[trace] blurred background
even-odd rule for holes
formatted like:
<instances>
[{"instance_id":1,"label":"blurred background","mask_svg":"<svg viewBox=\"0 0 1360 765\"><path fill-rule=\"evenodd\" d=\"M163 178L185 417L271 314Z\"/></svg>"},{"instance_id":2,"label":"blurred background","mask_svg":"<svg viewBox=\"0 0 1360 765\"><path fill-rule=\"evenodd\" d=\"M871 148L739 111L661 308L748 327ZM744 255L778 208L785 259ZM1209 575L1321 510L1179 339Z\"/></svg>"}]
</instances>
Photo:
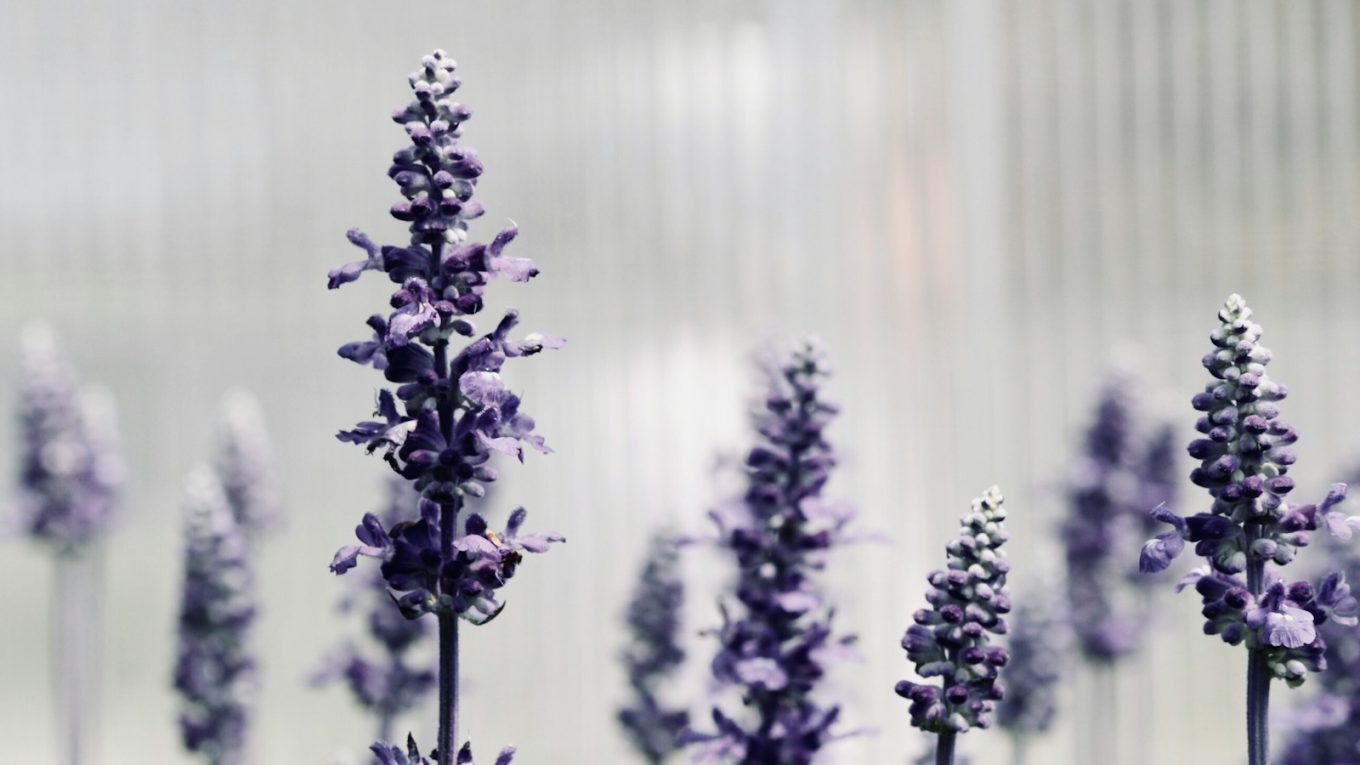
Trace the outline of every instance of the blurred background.
<instances>
[{"instance_id":1,"label":"blurred background","mask_svg":"<svg viewBox=\"0 0 1360 765\"><path fill-rule=\"evenodd\" d=\"M864 661L839 668L833 680L849 724L879 729L828 750L826 763L900 763L923 748L892 685L910 671L897 642L970 497L999 482L1012 507L1015 577L1056 564L1061 491L1104 368L1118 358L1135 360L1151 407L1171 413L1189 441L1207 334L1229 292L1249 299L1292 394L1284 410L1302 434L1296 477L1310 500L1360 455L1360 407L1351 403L1360 366L1360 7L1349 0L953 0L537 0L437 3L0 0L0 401L15 402L17 331L30 318L52 322L83 379L108 384L119 404L129 472L122 525L106 544L99 764L181 762L169 676L179 576L183 476L209 457L219 399L240 386L259 397L274 441L288 517L259 558L265 674L256 761L327 762L370 741L368 726L341 689L309 690L303 680L337 639L356 628L333 608L342 586L325 566L361 514L380 505L385 467L332 435L368 414L378 376L335 357L388 295L376 279L327 293L326 270L354 256L343 232L359 225L383 242L401 239L386 162L405 137L387 114L407 99L405 76L435 46L458 59L473 117L465 132L487 167L478 190L490 213L472 233L485 240L509 217L523 228L516 250L544 269L533 285L492 291L520 308L528 328L567 335L568 348L507 369L557 453L506 469L493 503L528 506L536 524L565 533L569 543L522 567L498 621L464 632L465 730L484 753L515 742L525 763L630 762L612 715L623 694L620 614L651 530L666 521L696 531L729 484L715 478L715 462L746 447L752 351L811 332L824 339L837 374L828 390L845 412L831 431L844 459L832 486L893 542L844 552L827 573L843 627L861 634ZM1124 740L1145 761L1228 765L1242 760L1243 653L1201 636L1197 598L1163 600L1154 637L1121 680ZM48 672L52 563L24 538L0 541L0 735L8 762L57 762ZM699 711L711 642L696 633L718 622L713 596L727 571L697 552L686 619L692 658L684 682ZM1073 762L1081 678L1066 685L1064 715L1033 761ZM960 743L976 762L1003 762L1004 736L978 731ZM14 415L0 425L0 463L15 463ZM433 740L431 714L407 721L422 740ZM1204 500L1186 484L1180 511L1195 512Z\"/></svg>"}]
</instances>

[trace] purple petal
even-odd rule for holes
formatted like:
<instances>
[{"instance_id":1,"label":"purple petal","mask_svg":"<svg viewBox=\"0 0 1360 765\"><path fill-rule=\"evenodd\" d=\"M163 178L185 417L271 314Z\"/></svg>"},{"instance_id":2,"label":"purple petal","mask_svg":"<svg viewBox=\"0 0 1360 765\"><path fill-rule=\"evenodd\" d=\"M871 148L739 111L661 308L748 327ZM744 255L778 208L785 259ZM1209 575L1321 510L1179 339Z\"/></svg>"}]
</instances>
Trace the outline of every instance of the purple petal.
<instances>
[{"instance_id":1,"label":"purple petal","mask_svg":"<svg viewBox=\"0 0 1360 765\"><path fill-rule=\"evenodd\" d=\"M1139 570L1143 573L1154 573L1162 571L1168 568L1171 562L1182 550L1184 546L1184 540L1178 532L1169 532L1145 543L1142 548L1139 560Z\"/></svg>"},{"instance_id":2,"label":"purple petal","mask_svg":"<svg viewBox=\"0 0 1360 765\"><path fill-rule=\"evenodd\" d=\"M484 447L511 456L523 461L523 451L519 444L518 439L511 437L489 437L479 430L476 434L479 443Z\"/></svg>"},{"instance_id":3,"label":"purple petal","mask_svg":"<svg viewBox=\"0 0 1360 765\"><path fill-rule=\"evenodd\" d=\"M1288 603L1284 603L1280 612L1271 612L1266 616L1264 631L1267 642L1271 645L1296 648L1312 643L1317 638L1312 614Z\"/></svg>"},{"instance_id":4,"label":"purple petal","mask_svg":"<svg viewBox=\"0 0 1360 765\"><path fill-rule=\"evenodd\" d=\"M465 397L480 406L484 407L498 405L503 399L505 392L505 387L502 379L496 373L481 371L473 371L463 374L459 379L459 389Z\"/></svg>"},{"instance_id":5,"label":"purple petal","mask_svg":"<svg viewBox=\"0 0 1360 765\"><path fill-rule=\"evenodd\" d=\"M1336 505L1341 503L1346 498L1348 485L1344 483L1334 483L1329 489L1328 493L1318 508L1320 512L1326 512Z\"/></svg>"},{"instance_id":6,"label":"purple petal","mask_svg":"<svg viewBox=\"0 0 1360 765\"><path fill-rule=\"evenodd\" d=\"M505 536L512 539L517 537L519 531L527 517L527 510L522 507L517 507L511 514L507 521L505 532Z\"/></svg>"},{"instance_id":7,"label":"purple petal","mask_svg":"<svg viewBox=\"0 0 1360 765\"><path fill-rule=\"evenodd\" d=\"M1170 525L1179 532L1184 532L1186 528L1186 524L1185 519L1173 512L1166 503L1161 503L1150 511L1150 514L1154 520Z\"/></svg>"},{"instance_id":8,"label":"purple petal","mask_svg":"<svg viewBox=\"0 0 1360 765\"><path fill-rule=\"evenodd\" d=\"M347 545L340 548L334 556L332 561L329 565L329 569L337 575L342 574L356 566L360 548L358 545Z\"/></svg>"},{"instance_id":9,"label":"purple petal","mask_svg":"<svg viewBox=\"0 0 1360 765\"><path fill-rule=\"evenodd\" d=\"M487 251L493 256L499 256L505 247L517 237L518 233L517 225L512 222L507 227L501 230L487 247Z\"/></svg>"},{"instance_id":10,"label":"purple petal","mask_svg":"<svg viewBox=\"0 0 1360 765\"><path fill-rule=\"evenodd\" d=\"M1175 583L1175 591L1178 593L1189 587L1196 585L1200 579L1208 575L1209 571L1207 567L1199 567L1189 571L1180 579Z\"/></svg>"},{"instance_id":11,"label":"purple petal","mask_svg":"<svg viewBox=\"0 0 1360 765\"><path fill-rule=\"evenodd\" d=\"M788 684L788 677L781 667L772 659L763 657L740 661L735 666L735 673L743 683L759 686L767 690L780 690Z\"/></svg>"},{"instance_id":12,"label":"purple petal","mask_svg":"<svg viewBox=\"0 0 1360 765\"><path fill-rule=\"evenodd\" d=\"M1356 531L1360 529L1360 516L1346 516L1343 512L1333 511L1325 514L1324 519L1328 532L1338 539L1345 540L1350 540Z\"/></svg>"},{"instance_id":13,"label":"purple petal","mask_svg":"<svg viewBox=\"0 0 1360 765\"><path fill-rule=\"evenodd\" d=\"M530 552L541 553L548 550L551 543L565 542L565 537L559 534L544 532L539 532L517 537L515 541L518 546Z\"/></svg>"},{"instance_id":14,"label":"purple petal","mask_svg":"<svg viewBox=\"0 0 1360 765\"><path fill-rule=\"evenodd\" d=\"M821 603L815 594L805 592L788 592L779 594L776 598L778 605L785 611L791 613L805 613L817 607Z\"/></svg>"}]
</instances>

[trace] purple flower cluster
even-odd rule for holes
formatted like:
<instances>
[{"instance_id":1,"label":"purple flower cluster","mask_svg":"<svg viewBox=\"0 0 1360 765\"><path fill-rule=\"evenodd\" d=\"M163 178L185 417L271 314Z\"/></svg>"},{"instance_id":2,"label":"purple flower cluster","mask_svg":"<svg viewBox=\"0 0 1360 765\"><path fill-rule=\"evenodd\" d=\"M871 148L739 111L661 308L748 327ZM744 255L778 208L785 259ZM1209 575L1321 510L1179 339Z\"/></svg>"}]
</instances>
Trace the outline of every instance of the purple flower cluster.
<instances>
[{"instance_id":1,"label":"purple flower cluster","mask_svg":"<svg viewBox=\"0 0 1360 765\"><path fill-rule=\"evenodd\" d=\"M910 700L911 723L925 732L940 734L951 747L953 735L975 728L990 728L989 715L1005 693L997 677L1010 658L1006 649L992 644L992 635L1006 634L1005 616L1012 608L1006 582L1010 566L1002 547L1008 538L1004 523L1006 516L1001 491L993 486L972 502L970 511L962 516L959 536L947 545L948 561L947 569L930 573L926 598L931 608L918 610L901 643L921 678L941 677L941 686L904 680L896 685L896 693Z\"/></svg>"},{"instance_id":2,"label":"purple flower cluster","mask_svg":"<svg viewBox=\"0 0 1360 765\"><path fill-rule=\"evenodd\" d=\"M1174 436L1170 428L1162 425L1146 438L1134 426L1140 418L1134 399L1135 380L1127 373L1112 373L1102 388L1093 422L1085 434L1084 453L1067 487L1068 514L1062 528L1067 568L1067 591L1073 627L1082 653L1090 660L1108 663L1135 650L1147 623L1146 590L1161 583L1138 574L1137 541L1152 532L1145 509L1173 499L1175 477Z\"/></svg>"},{"instance_id":3,"label":"purple flower cluster","mask_svg":"<svg viewBox=\"0 0 1360 765\"><path fill-rule=\"evenodd\" d=\"M1360 632L1334 620L1319 628L1327 644L1325 657L1327 666L1318 677L1319 693L1300 708L1290 712L1293 732L1280 760L1281 765L1360 765ZM1347 580L1360 578L1360 561L1351 554L1344 568Z\"/></svg>"},{"instance_id":4,"label":"purple flower cluster","mask_svg":"<svg viewBox=\"0 0 1360 765\"><path fill-rule=\"evenodd\" d=\"M263 414L256 399L248 393L236 392L228 396L223 404L214 467L228 501L245 531L253 537L277 524L280 511L276 482L272 467L272 452Z\"/></svg>"},{"instance_id":5,"label":"purple flower cluster","mask_svg":"<svg viewBox=\"0 0 1360 765\"><path fill-rule=\"evenodd\" d=\"M381 450L388 465L423 495L415 515L388 525L369 513L356 530L360 543L340 548L330 566L338 574L355 566L359 555L380 559L383 578L407 619L434 613L439 623L439 738L436 750L440 765L452 765L457 744L458 625L462 618L479 625L495 617L503 606L496 592L512 577L526 552L544 552L561 535L521 532L526 511L517 508L502 533L493 532L478 513L459 519L466 497L481 497L498 473L488 462L497 453L523 459L525 445L544 453L551 451L500 376L505 361L564 345L561 338L534 333L517 340L509 335L518 322L518 312L509 309L490 332L480 336L471 318L482 311L486 287L496 277L524 283L539 273L533 261L504 254L518 230L511 225L486 244L467 241L468 222L484 213L481 203L471 199L483 167L473 150L459 144L463 125L472 112L452 98L460 83L453 60L435 50L408 79L414 98L392 116L405 129L411 144L395 153L389 172L404 198L390 209L393 217L410 225L407 244L379 246L360 230L350 230L348 240L364 252L364 258L332 269L327 283L332 290L370 271L381 271L396 287L389 301L391 311L370 316L371 338L342 345L338 355L380 371L395 388L379 391L375 418L338 434L340 440L366 446L370 453ZM455 338L467 338L460 349L449 349Z\"/></svg>"},{"instance_id":6,"label":"purple flower cluster","mask_svg":"<svg viewBox=\"0 0 1360 765\"><path fill-rule=\"evenodd\" d=\"M627 612L627 622L633 637L622 658L632 695L629 703L618 711L617 720L638 753L646 762L656 764L663 762L680 747L680 733L688 727L689 715L685 709L667 706L660 697L660 687L684 661L685 654L678 641L681 608L684 600L684 585L679 574L679 558L675 540L665 534L658 534L652 539L640 579Z\"/></svg>"},{"instance_id":7,"label":"purple flower cluster","mask_svg":"<svg viewBox=\"0 0 1360 765\"><path fill-rule=\"evenodd\" d=\"M497 276L525 282L539 272L532 262L502 253L518 232L511 226L487 244L465 242L468 221L482 215L482 205L470 198L483 168L474 151L458 144L462 124L472 113L451 97L460 84L453 61L437 50L409 77L415 100L392 115L411 138L411 145L397 152L389 172L406 199L392 208L393 217L410 223L411 241L405 246L378 246L356 229L349 233L350 241L365 251L366 259L335 268L329 276L332 289L353 280L366 270L383 271L398 288L391 297L392 313L369 318L373 339L343 345L340 356L379 369L397 389L379 392L376 420L363 422L337 437L382 453L392 468L424 494L419 515L386 527L370 513L356 531L362 544L342 547L330 566L338 574L354 566L359 554L381 559L383 573L408 618L443 610L481 623L493 617L501 608L494 592L512 575L524 552L541 552L560 535L519 533L525 511L517 510L503 535L490 531L479 514L469 515L460 535L455 520L465 496L481 496L498 474L487 462L495 452L523 459L523 443L543 452L550 451L499 375L506 360L562 346L562 339L533 333L521 340L510 339L519 315L510 309L491 332L479 337L470 317L482 310L486 285ZM474 338L450 359L449 346L454 336Z\"/></svg>"},{"instance_id":8,"label":"purple flower cluster","mask_svg":"<svg viewBox=\"0 0 1360 765\"><path fill-rule=\"evenodd\" d=\"M111 399L105 391L79 391L53 334L46 326L36 325L26 328L21 339L20 379L20 458L18 514L29 534L62 554L77 554L108 529L115 515L118 491L122 484L123 466L118 455L115 416Z\"/></svg>"},{"instance_id":9,"label":"purple flower cluster","mask_svg":"<svg viewBox=\"0 0 1360 765\"><path fill-rule=\"evenodd\" d=\"M701 761L767 765L799 765L811 762L820 750L837 736L831 731L839 716L839 706L821 703L814 693L830 659L849 653L853 638L834 635L828 609L812 578L823 566L827 551L844 540L844 529L855 514L852 508L821 496L836 459L822 433L838 410L819 396L827 373L820 348L809 342L797 348L789 361L771 375L771 389L754 421L761 440L747 455L748 486L743 498L715 514L721 547L735 558L739 569L734 595L739 607L735 615L723 607L723 624L717 632L721 645L711 668L720 687L739 689L745 706L742 716L730 716L714 708L715 732L687 734Z\"/></svg>"},{"instance_id":10,"label":"purple flower cluster","mask_svg":"<svg viewBox=\"0 0 1360 765\"><path fill-rule=\"evenodd\" d=\"M185 524L185 567L179 619L179 642L173 682L182 699L180 726L184 746L214 765L243 765L248 761L247 742L250 714L257 691L257 669L249 639L256 612L248 534L235 516L218 480L208 471L200 470L191 477L187 490Z\"/></svg>"},{"instance_id":11,"label":"purple flower cluster","mask_svg":"<svg viewBox=\"0 0 1360 765\"><path fill-rule=\"evenodd\" d=\"M1152 517L1172 528L1143 545L1139 566L1145 572L1163 571L1189 541L1207 565L1184 578L1177 589L1193 584L1202 598L1206 632L1234 645L1244 644L1264 661L1271 675L1296 686L1322 667L1325 644L1317 627L1329 621L1354 625L1358 609L1340 572L1329 573L1315 586L1305 581L1285 582L1265 565L1287 565L1321 525L1347 539L1360 522L1334 509L1345 498L1346 484L1335 484L1320 504L1291 505L1286 498L1295 487L1288 472L1296 457L1289 446L1297 440L1296 430L1280 418L1279 404L1287 389L1266 374L1273 354L1259 342L1263 331L1240 296L1232 295L1218 314L1221 326L1210 335L1215 348L1202 362L1214 379L1191 402L1201 415L1195 427L1202 436L1191 442L1188 452L1200 462L1189 478L1214 498L1209 511L1182 518L1163 505L1153 510Z\"/></svg>"},{"instance_id":12,"label":"purple flower cluster","mask_svg":"<svg viewBox=\"0 0 1360 765\"><path fill-rule=\"evenodd\" d=\"M1010 660L1006 667L1006 695L996 708L997 725L1021 735L1047 732L1056 714L1058 690L1072 645L1070 619L1060 595L1061 589L1052 582L1041 582L1018 600L1012 620L1012 627L1008 645Z\"/></svg>"},{"instance_id":13,"label":"purple flower cluster","mask_svg":"<svg viewBox=\"0 0 1360 765\"><path fill-rule=\"evenodd\" d=\"M329 657L314 680L317 684L343 679L360 706L373 715L378 721L378 741L391 740L392 727L396 717L416 707L433 689L437 678L432 668L413 665L408 656L431 635L427 620L406 618L393 606L380 571L374 570L370 578L345 597L341 604L343 611L363 610L368 634L378 651L367 651L352 643L347 643ZM404 479L394 474L389 482L389 499L380 516L383 525L390 527L415 513L421 498Z\"/></svg>"}]
</instances>

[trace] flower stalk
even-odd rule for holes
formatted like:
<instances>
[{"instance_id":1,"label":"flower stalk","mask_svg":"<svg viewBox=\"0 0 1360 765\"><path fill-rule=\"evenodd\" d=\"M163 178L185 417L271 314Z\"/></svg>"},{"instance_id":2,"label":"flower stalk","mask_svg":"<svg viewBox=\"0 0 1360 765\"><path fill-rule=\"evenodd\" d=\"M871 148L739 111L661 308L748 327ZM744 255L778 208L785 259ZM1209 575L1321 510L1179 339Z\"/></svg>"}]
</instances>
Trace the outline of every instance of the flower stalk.
<instances>
[{"instance_id":1,"label":"flower stalk","mask_svg":"<svg viewBox=\"0 0 1360 765\"><path fill-rule=\"evenodd\" d=\"M97 696L101 623L96 587L102 581L100 543L115 521L124 468L118 454L115 411L110 395L99 389L80 390L51 329L42 324L25 327L20 342L19 452L17 514L28 536L53 554L56 585L52 627L52 674L63 763L81 765L97 757L93 703Z\"/></svg>"},{"instance_id":2,"label":"flower stalk","mask_svg":"<svg viewBox=\"0 0 1360 765\"><path fill-rule=\"evenodd\" d=\"M1011 658L1005 648L991 644L991 636L1007 634L1005 615L1012 610L1006 582L1010 564L1002 547L1008 538L1004 524L1007 514L999 488L993 486L973 501L970 511L962 517L959 535L947 546L948 568L930 573L926 599L932 608L918 610L901 643L920 678L941 677L942 685L903 680L896 684L896 693L910 701L911 725L937 736L936 765L953 765L956 736L973 728L989 728L995 704L1005 697L998 675Z\"/></svg>"},{"instance_id":3,"label":"flower stalk","mask_svg":"<svg viewBox=\"0 0 1360 765\"><path fill-rule=\"evenodd\" d=\"M810 342L802 344L771 375L769 391L754 418L759 441L746 457L747 487L743 497L711 513L718 528L716 543L737 561L738 571L732 602L722 604L723 625L715 631L721 644L711 668L719 687L740 693L743 707L731 715L715 705L712 715L715 731L687 733L699 761L748 765L808 765L824 747L844 735L835 731L841 708L825 703L816 692L832 660L852 655L853 637L837 635L831 625L831 611L816 583L816 573L824 567L828 551L849 540L845 529L856 513L851 506L822 496L836 459L823 433L837 409L822 397L821 388L828 373L820 347Z\"/></svg>"},{"instance_id":4,"label":"flower stalk","mask_svg":"<svg viewBox=\"0 0 1360 765\"><path fill-rule=\"evenodd\" d=\"M409 224L409 244L381 247L358 229L348 232L349 241L364 252L364 258L332 269L327 282L333 290L371 271L382 271L398 287L389 301L393 311L368 318L372 339L349 343L338 350L342 357L377 370L398 387L379 391L376 417L338 435L341 441L364 445L370 453L381 451L389 466L423 495L417 513L389 524L368 513L356 531L360 544L341 547L330 566L337 575L354 567L361 556L381 560L381 572L401 614L410 619L433 616L440 642L438 669L439 720L435 758L439 765L465 765L472 759L468 745L458 748L459 621L486 624L504 607L496 593L516 571L525 553L542 553L563 537L548 533L519 533L526 515L522 508L513 512L503 533L491 531L479 513L463 513L465 497L480 497L499 472L488 463L494 453L523 460L524 445L546 453L551 451L500 376L504 362L563 345L562 338L533 333L518 341L508 335L519 322L518 312L509 309L492 331L480 336L471 318L482 311L485 289L495 278L525 283L539 273L534 262L503 253L518 232L512 224L487 244L467 242L468 223L484 213L481 203L471 199L483 167L475 152L458 142L472 111L451 98L461 83L454 64L442 51L434 51L409 78L414 99L393 114L412 142L394 155L389 173L404 198L390 209L393 217ZM373 748L381 756L401 757L400 749L382 741ZM468 340L456 354L449 348L455 337ZM507 763L514 750L507 747L500 758Z\"/></svg>"},{"instance_id":5,"label":"flower stalk","mask_svg":"<svg viewBox=\"0 0 1360 765\"><path fill-rule=\"evenodd\" d=\"M1232 294L1218 314L1220 325L1210 335L1214 349L1202 359L1212 379L1191 403L1202 414L1195 426L1201 437L1190 443L1188 453L1201 463L1190 475L1192 482L1208 491L1213 501L1208 511L1182 518L1161 504L1151 516L1172 528L1143 545L1139 567L1146 572L1162 571L1189 541L1206 564L1181 580L1177 590L1193 585L1202 598L1205 631L1232 645L1244 645L1248 653L1247 748L1250 765L1267 765L1269 759L1268 714L1271 682L1279 678L1294 688L1325 667L1326 644L1320 628L1329 623L1353 627L1360 612L1341 571L1329 572L1317 583L1284 580L1278 572L1310 541L1310 534L1324 527L1337 538L1350 539L1360 520L1335 508L1345 499L1346 484L1334 484L1319 504L1292 504L1287 498L1296 486L1288 473L1296 458L1291 446L1298 438L1296 430L1280 418L1279 402L1286 397L1286 387L1269 378L1267 367L1274 355L1260 343L1262 331L1242 297Z\"/></svg>"}]
</instances>

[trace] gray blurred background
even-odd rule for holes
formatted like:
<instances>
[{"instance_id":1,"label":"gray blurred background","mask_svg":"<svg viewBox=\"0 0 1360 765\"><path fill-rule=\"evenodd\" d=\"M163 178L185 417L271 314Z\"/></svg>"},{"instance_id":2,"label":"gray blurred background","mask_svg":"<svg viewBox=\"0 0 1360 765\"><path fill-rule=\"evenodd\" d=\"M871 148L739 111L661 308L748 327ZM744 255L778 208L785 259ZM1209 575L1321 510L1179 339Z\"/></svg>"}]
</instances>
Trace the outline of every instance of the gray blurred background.
<instances>
[{"instance_id":1,"label":"gray blurred background","mask_svg":"<svg viewBox=\"0 0 1360 765\"><path fill-rule=\"evenodd\" d=\"M1053 564L1057 492L1103 368L1118 356L1137 358L1150 402L1168 408L1189 440L1206 334L1225 295L1238 290L1253 304L1292 396L1284 410L1303 435L1296 476L1311 499L1360 451L1360 407L1353 405L1360 338L1360 7L1352 0L909 0L500 0L496 2L0 0L0 401L14 402L18 326L36 316L55 324L84 379L110 385L119 402L130 470L124 521L105 549L101 764L188 762L178 748L169 678L178 583L181 484L188 469L208 458L218 401L232 387L253 389L268 415L290 518L260 558L266 683L258 724L257 762L329 762L372 736L342 690L309 691L302 682L331 644L354 629L332 607L342 588L325 566L358 517L381 501L384 466L331 436L368 413L378 376L334 356L387 297L377 280L327 293L325 271L355 255L343 233L357 224L387 242L402 235L385 211L398 194L383 173L404 136L387 114L406 99L405 76L430 49L443 46L459 61L474 116L465 133L488 167L479 190L490 212L473 234L487 239L507 217L521 224L518 254L536 258L544 272L532 285L495 291L520 307L528 327L569 336L568 348L508 369L557 453L508 470L494 502L527 505L536 524L565 533L568 544L522 567L498 621L465 633L465 729L484 753L513 741L527 765L630 762L611 717L621 694L619 613L650 529L665 521L702 530L705 509L723 497L714 459L743 448L753 349L815 331L839 372L829 389L845 411L831 433L845 457L832 489L863 507L863 523L895 541L843 553L829 575L843 626L862 634L864 660L835 674L848 722L880 730L830 749L826 763L899 763L922 748L892 687L910 668L896 644L967 501L994 481L1008 491L1017 576ZM1145 762L1233 765L1241 760L1242 653L1199 636L1198 601L1189 595L1163 602L1156 638L1121 680L1125 743ZM0 734L6 762L54 763L57 749L47 677L51 562L21 538L0 543ZM717 623L711 593L725 572L697 553L689 632ZM1034 754L1035 762L1074 762L1071 714ZM976 762L1003 762L1004 736L980 731L961 741ZM695 635L688 688L699 710L710 643ZM13 416L0 427L0 463L14 464ZM422 740L434 737L429 713L409 721Z\"/></svg>"}]
</instances>

